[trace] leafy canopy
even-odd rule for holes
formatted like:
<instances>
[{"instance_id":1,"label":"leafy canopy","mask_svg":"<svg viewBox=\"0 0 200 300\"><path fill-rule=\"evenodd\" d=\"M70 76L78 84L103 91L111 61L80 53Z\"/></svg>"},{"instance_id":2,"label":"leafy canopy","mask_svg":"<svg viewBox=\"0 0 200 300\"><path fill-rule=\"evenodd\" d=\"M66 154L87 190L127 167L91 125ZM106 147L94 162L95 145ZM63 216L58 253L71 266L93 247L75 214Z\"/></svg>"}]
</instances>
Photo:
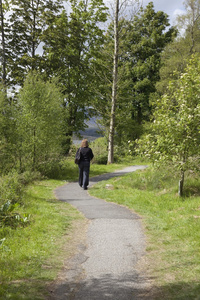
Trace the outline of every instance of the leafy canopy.
<instances>
[{"instance_id":1,"label":"leafy canopy","mask_svg":"<svg viewBox=\"0 0 200 300\"><path fill-rule=\"evenodd\" d=\"M143 139L139 141L139 152L148 157L155 163L158 165L168 162L172 162L175 169L180 170L183 172L190 169L194 169L198 166L197 161L199 157L200 129L200 65L199 56L195 55L189 62L185 71L177 81L170 83L167 93L157 100L155 107L154 118L151 129L151 133L147 134Z\"/></svg>"},{"instance_id":2,"label":"leafy canopy","mask_svg":"<svg viewBox=\"0 0 200 300\"><path fill-rule=\"evenodd\" d=\"M18 133L18 157L21 164L21 168L26 169L28 165L32 169L36 169L53 157L54 158L58 156L61 152L61 145L64 134L64 130L63 96L61 92L57 81L53 80L45 82L42 77L36 72L31 72L27 77L22 88L19 93L18 102L18 112L16 112L17 127Z\"/></svg>"}]
</instances>

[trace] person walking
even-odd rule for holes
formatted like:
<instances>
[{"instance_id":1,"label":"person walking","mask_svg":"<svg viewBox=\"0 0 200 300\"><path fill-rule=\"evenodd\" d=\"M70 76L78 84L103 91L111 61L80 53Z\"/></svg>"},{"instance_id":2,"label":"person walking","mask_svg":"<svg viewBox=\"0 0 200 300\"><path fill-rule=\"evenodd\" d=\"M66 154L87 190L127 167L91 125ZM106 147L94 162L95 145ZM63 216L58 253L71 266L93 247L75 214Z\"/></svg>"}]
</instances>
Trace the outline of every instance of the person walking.
<instances>
[{"instance_id":1,"label":"person walking","mask_svg":"<svg viewBox=\"0 0 200 300\"><path fill-rule=\"evenodd\" d=\"M87 188L89 184L89 176L90 166L90 162L94 156L92 150L88 145L88 143L87 139L83 139L81 143L81 147L77 150L77 154L79 150L80 152L80 160L78 165L79 167L79 184L81 188L82 186L84 190L87 190Z\"/></svg>"}]
</instances>

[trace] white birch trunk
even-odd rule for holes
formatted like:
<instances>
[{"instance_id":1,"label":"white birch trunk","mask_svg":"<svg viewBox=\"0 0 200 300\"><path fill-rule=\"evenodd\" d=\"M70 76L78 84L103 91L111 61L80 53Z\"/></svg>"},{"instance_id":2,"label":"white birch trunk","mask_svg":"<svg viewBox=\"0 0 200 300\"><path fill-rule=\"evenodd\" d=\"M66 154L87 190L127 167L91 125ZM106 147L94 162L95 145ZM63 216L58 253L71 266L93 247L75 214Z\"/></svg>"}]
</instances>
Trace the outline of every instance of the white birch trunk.
<instances>
[{"instance_id":1,"label":"white birch trunk","mask_svg":"<svg viewBox=\"0 0 200 300\"><path fill-rule=\"evenodd\" d=\"M119 40L118 33L118 29L119 9L119 0L116 0L115 7L114 29L114 48L113 67L113 75L112 94L111 110L110 121L109 133L108 146L108 159L107 163L110 164L114 162L114 141L115 121L115 114L117 95L117 87L118 67L118 47L119 43L118 38Z\"/></svg>"},{"instance_id":2,"label":"white birch trunk","mask_svg":"<svg viewBox=\"0 0 200 300\"><path fill-rule=\"evenodd\" d=\"M6 66L5 49L5 44L4 27L4 22L3 5L2 0L0 0L0 9L1 25L0 23L1 27L2 44L2 69L3 73L2 78L4 86L5 89L6 79Z\"/></svg>"}]
</instances>

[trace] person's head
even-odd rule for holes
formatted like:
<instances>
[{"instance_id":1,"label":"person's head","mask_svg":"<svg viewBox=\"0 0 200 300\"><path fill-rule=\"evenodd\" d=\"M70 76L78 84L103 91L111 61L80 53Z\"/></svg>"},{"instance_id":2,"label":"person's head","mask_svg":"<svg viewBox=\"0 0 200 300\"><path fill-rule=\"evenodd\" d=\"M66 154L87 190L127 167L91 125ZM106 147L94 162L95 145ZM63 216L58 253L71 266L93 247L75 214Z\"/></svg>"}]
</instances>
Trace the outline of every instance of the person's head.
<instances>
[{"instance_id":1,"label":"person's head","mask_svg":"<svg viewBox=\"0 0 200 300\"><path fill-rule=\"evenodd\" d=\"M87 139L83 139L81 143L81 147L88 147L88 140Z\"/></svg>"}]
</instances>

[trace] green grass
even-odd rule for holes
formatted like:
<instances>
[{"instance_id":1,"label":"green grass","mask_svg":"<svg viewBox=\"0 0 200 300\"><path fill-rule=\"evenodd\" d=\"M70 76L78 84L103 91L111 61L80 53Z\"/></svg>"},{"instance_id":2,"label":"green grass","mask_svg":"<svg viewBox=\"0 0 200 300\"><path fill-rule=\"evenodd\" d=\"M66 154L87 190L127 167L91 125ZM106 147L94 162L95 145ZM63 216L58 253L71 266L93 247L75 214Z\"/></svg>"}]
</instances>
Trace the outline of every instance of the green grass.
<instances>
[{"instance_id":1,"label":"green grass","mask_svg":"<svg viewBox=\"0 0 200 300\"><path fill-rule=\"evenodd\" d=\"M6 239L0 251L1 255L0 266L0 299L44 299L46 284L54 279L60 269L64 255L63 247L68 237L62 238L66 233L72 231L72 224L73 220L79 220L83 217L67 203L56 201L53 190L64 182L49 180L45 181L37 182L29 187L24 195L23 204L19 211L21 213L25 212L31 214L31 222L28 226L15 229L15 230L8 227L0 230L0 238L4 237Z\"/></svg>"},{"instance_id":2,"label":"green grass","mask_svg":"<svg viewBox=\"0 0 200 300\"><path fill-rule=\"evenodd\" d=\"M185 189L190 197L179 198L176 193L177 189L177 180L169 170L155 172L149 168L144 171L140 171L118 178L110 179L108 183L113 185L112 189L106 189L107 180L94 186L90 191L91 195L113 202L124 205L137 212L142 218L147 238L147 258L145 267L150 278L154 278L154 284L151 295L149 299L200 299L200 285L199 281L200 275L200 199L199 195L200 187L200 180L191 177L186 181Z\"/></svg>"},{"instance_id":3,"label":"green grass","mask_svg":"<svg viewBox=\"0 0 200 300\"><path fill-rule=\"evenodd\" d=\"M55 177L60 180L70 181L74 181L78 180L78 167L79 166L74 163L74 157L70 157L60 162L59 166L56 166L56 169L52 172L51 176L55 179ZM127 166L130 165L137 164L137 160L132 160L131 162L123 161L120 163L116 163L108 165L102 164L98 164L91 162L90 171L90 177L96 176L104 173L108 173L113 171L117 169L122 169Z\"/></svg>"},{"instance_id":4,"label":"green grass","mask_svg":"<svg viewBox=\"0 0 200 300\"><path fill-rule=\"evenodd\" d=\"M68 181L73 181L78 180L78 168L72 159L63 161L60 172L60 180L46 180L38 181L28 186L22 200L20 201L23 205L16 211L22 215L23 213L30 214L30 224L25 227L18 227L16 230L9 227L0 228L0 240L5 238L4 242L0 247L0 299L24 300L44 300L47 292L47 287L57 276L62 267L63 262L70 253L66 253L66 245L71 245L71 236L77 223L84 224L84 217L68 204L57 200L53 192L55 188L64 184ZM111 172L114 170L123 168L127 164L119 165L114 164L109 166L92 164L90 174L91 177L104 173Z\"/></svg>"},{"instance_id":5,"label":"green grass","mask_svg":"<svg viewBox=\"0 0 200 300\"><path fill-rule=\"evenodd\" d=\"M200 275L200 240L199 236L200 228L200 181L192 173L188 178L185 185L185 197L180 199L177 195L177 178L172 176L171 170L155 172L149 168L144 171L139 171L109 180L114 188L110 190L106 189L107 181L101 182L89 190L92 195L127 206L141 215L147 238L147 259L144 266L148 275L154 279L151 300L156 299L199 299L200 291L199 279ZM78 168L71 159L62 163L59 180L48 180L38 181L28 187L22 201L23 205L18 210L19 214L27 213L31 214L31 223L26 227L20 227L15 230L8 227L0 230L0 240L5 237L5 241L0 248L0 299L32 300L44 300L47 292L47 287L57 276L62 266L63 261L70 252L66 252L66 245L70 244L72 235L76 224L84 224L83 216L66 203L56 200L53 191L58 186L62 185L68 181L78 180ZM90 177L126 167L130 162L122 164L102 165L91 164ZM133 161L132 165L142 163Z\"/></svg>"}]
</instances>

